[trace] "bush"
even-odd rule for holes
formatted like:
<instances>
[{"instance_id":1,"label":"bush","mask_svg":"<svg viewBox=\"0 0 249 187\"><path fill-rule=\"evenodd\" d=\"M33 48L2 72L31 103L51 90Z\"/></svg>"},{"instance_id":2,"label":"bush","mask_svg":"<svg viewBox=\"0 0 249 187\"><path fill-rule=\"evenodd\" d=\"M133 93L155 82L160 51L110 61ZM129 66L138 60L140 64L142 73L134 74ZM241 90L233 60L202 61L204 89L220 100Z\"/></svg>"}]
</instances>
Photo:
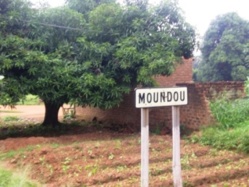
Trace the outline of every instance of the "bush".
<instances>
[{"instance_id":1,"label":"bush","mask_svg":"<svg viewBox=\"0 0 249 187\"><path fill-rule=\"evenodd\" d=\"M210 145L216 148L221 149L225 149L241 151L249 154L249 99L243 99L231 100L226 97L219 97L219 98L211 102L210 105L212 113L218 122L218 124L204 128L202 130L201 136L194 136L192 141L201 143L205 145Z\"/></svg>"},{"instance_id":2,"label":"bush","mask_svg":"<svg viewBox=\"0 0 249 187\"><path fill-rule=\"evenodd\" d=\"M249 99L244 99L230 100L225 98L221 98L219 99L214 101L210 103L210 106L212 113L218 122L220 123L221 127L227 128L231 128L236 126L236 124L244 121L249 120Z\"/></svg>"},{"instance_id":3,"label":"bush","mask_svg":"<svg viewBox=\"0 0 249 187\"><path fill-rule=\"evenodd\" d=\"M236 150L241 151L247 153L249 153L249 121L247 121L237 125L237 127L227 130L229 129L222 129L217 126L210 127L203 129L202 134L202 135L199 139L200 142L205 145L210 145L216 148L221 149Z\"/></svg>"}]
</instances>

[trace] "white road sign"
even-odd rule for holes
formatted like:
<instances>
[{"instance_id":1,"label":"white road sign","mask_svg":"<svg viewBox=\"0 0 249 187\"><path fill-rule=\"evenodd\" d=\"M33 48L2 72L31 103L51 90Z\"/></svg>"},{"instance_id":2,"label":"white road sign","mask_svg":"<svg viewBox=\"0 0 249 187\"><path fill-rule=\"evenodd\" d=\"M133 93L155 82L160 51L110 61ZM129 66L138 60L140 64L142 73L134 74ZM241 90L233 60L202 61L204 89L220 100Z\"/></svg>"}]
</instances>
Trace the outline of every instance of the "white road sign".
<instances>
[{"instance_id":1,"label":"white road sign","mask_svg":"<svg viewBox=\"0 0 249 187\"><path fill-rule=\"evenodd\" d=\"M187 88L185 87L175 87L171 88L155 88L137 89L136 92L136 108L146 108L151 107L170 106L174 106L185 105L188 103L188 99Z\"/></svg>"}]
</instances>

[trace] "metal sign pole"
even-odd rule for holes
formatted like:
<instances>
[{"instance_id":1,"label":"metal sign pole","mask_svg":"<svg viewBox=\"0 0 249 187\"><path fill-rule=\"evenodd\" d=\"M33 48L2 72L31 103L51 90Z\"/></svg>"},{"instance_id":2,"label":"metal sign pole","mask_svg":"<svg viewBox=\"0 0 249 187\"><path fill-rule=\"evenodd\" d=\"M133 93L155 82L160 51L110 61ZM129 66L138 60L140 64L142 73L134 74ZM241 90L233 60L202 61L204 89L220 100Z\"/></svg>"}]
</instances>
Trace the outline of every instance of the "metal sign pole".
<instances>
[{"instance_id":1,"label":"metal sign pole","mask_svg":"<svg viewBox=\"0 0 249 187\"><path fill-rule=\"evenodd\" d=\"M173 161L172 165L173 169L173 175L174 187L182 187L181 169L180 152L180 108L177 106L172 106L172 129L173 153Z\"/></svg>"},{"instance_id":2,"label":"metal sign pole","mask_svg":"<svg viewBox=\"0 0 249 187\"><path fill-rule=\"evenodd\" d=\"M141 108L141 187L148 187L149 185L149 109L147 108Z\"/></svg>"}]
</instances>

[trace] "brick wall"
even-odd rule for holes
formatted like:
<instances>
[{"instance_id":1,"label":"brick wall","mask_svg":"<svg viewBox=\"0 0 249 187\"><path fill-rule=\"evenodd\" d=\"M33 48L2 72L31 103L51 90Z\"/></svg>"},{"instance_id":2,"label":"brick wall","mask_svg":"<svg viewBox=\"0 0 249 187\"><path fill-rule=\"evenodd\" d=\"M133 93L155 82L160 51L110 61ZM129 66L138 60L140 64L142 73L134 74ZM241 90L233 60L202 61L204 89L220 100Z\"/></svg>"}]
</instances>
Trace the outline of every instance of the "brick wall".
<instances>
[{"instance_id":1,"label":"brick wall","mask_svg":"<svg viewBox=\"0 0 249 187\"><path fill-rule=\"evenodd\" d=\"M133 126L135 126L140 123L140 110L136 108L135 107L135 93L134 91L129 94L125 95L122 103L120 103L120 106L115 108L106 110L102 110L98 108L88 107L77 107L76 109L76 113L79 119L82 119L86 121L92 121L96 119L97 121L106 122L113 124L125 124Z\"/></svg>"},{"instance_id":2,"label":"brick wall","mask_svg":"<svg viewBox=\"0 0 249 187\"><path fill-rule=\"evenodd\" d=\"M157 76L155 78L161 87L175 86L186 86L188 90L188 105L180 107L180 123L185 126L191 129L197 129L201 125L205 125L214 122L214 118L212 117L211 112L209 108L209 100L225 90L228 90L232 93L233 97L240 97L244 95L244 86L243 82L228 82L206 83L192 83L192 60L186 60L185 62L177 67L175 73L169 77ZM87 107L86 108L78 107L76 111L78 117L87 121L91 121L94 119L112 124L117 124L127 125L133 129L140 130L140 109L135 108L135 95L134 91L129 94L124 96L124 101L119 105L121 106L108 110L101 110L97 108L93 108ZM158 108L150 108L150 116L149 120L151 129L164 126L164 127L171 128L171 107L162 107Z\"/></svg>"},{"instance_id":3,"label":"brick wall","mask_svg":"<svg viewBox=\"0 0 249 187\"><path fill-rule=\"evenodd\" d=\"M193 59L187 59L183 60L183 63L178 65L175 70L174 73L169 76L155 76L156 81L157 81L159 86L164 87L175 86L177 82L178 83L186 83L193 82L192 79L192 67Z\"/></svg>"},{"instance_id":4,"label":"brick wall","mask_svg":"<svg viewBox=\"0 0 249 187\"><path fill-rule=\"evenodd\" d=\"M210 100L218 96L223 93L230 93L231 97L234 98L244 97L245 95L244 86L244 82L216 82L214 83L177 83L176 86L183 86L187 87L188 91L188 105L182 106L180 108L180 123L185 126L193 130L197 129L201 125L206 125L211 124L215 122L215 120L212 115L210 110L209 105ZM154 125L160 125L162 124L170 128L171 126L171 107L164 107L160 108L154 108L150 109L150 123Z\"/></svg>"}]
</instances>

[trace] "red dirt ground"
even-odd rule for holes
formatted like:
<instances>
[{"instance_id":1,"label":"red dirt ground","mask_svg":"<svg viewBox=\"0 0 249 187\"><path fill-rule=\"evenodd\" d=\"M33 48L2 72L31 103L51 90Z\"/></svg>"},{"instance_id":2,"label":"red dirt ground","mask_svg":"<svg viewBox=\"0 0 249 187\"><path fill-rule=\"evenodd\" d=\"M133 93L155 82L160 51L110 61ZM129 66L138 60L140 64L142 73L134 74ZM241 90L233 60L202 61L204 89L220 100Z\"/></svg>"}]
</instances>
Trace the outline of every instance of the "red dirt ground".
<instances>
[{"instance_id":1,"label":"red dirt ground","mask_svg":"<svg viewBox=\"0 0 249 187\"><path fill-rule=\"evenodd\" d=\"M51 187L69 186L72 187L83 186L126 187L136 187L140 186L140 133L135 133L131 134L125 133L119 133L91 126L87 127L75 126L66 132L49 136L35 136L8 138L0 141L0 149L2 158L10 151L15 154L11 157L7 157L3 160L9 168L16 169L31 167L29 177L39 182L42 186ZM188 140L181 140L181 149L182 174L184 186L191 187L199 186L222 187L226 186L243 187L249 186L249 156L229 151L218 151L214 149L189 142ZM172 144L170 135L160 135L150 134L150 187L165 187L172 186ZM19 116L26 118L42 119L42 106L27 107L17 107L16 111L22 111Z\"/></svg>"}]
</instances>

